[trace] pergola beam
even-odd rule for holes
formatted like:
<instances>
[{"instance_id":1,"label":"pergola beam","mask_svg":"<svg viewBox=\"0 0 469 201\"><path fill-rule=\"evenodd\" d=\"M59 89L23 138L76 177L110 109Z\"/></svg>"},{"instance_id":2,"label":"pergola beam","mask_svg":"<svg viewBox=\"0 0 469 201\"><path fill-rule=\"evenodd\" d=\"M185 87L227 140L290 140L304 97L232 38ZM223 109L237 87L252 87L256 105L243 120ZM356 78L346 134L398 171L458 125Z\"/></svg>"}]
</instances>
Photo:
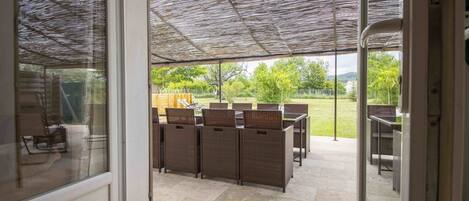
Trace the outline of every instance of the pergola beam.
<instances>
[{"instance_id":1,"label":"pergola beam","mask_svg":"<svg viewBox=\"0 0 469 201\"><path fill-rule=\"evenodd\" d=\"M279 54L265 55L257 56L235 57L230 57L214 59L187 60L172 62L153 62L152 64L158 67L167 66L195 65L198 64L217 64L220 60L223 62L231 62L252 61L264 59L271 59L287 57L296 56L309 56L328 55L335 50L325 50L323 51L305 52L301 52L289 54ZM338 49L337 52L339 54L356 53L358 48L350 48L348 49ZM394 47L390 47L386 50L399 50L399 45ZM369 48L369 50L384 50L381 48Z\"/></svg>"},{"instance_id":2,"label":"pergola beam","mask_svg":"<svg viewBox=\"0 0 469 201\"><path fill-rule=\"evenodd\" d=\"M268 54L271 55L272 53L268 50L265 47L265 46L260 43L259 40L256 39L248 25L245 22L243 18L232 1L233 0L228 0L228 1L233 9L233 10L236 14L242 23L246 28L249 34L255 43Z\"/></svg>"},{"instance_id":3,"label":"pergola beam","mask_svg":"<svg viewBox=\"0 0 469 201\"><path fill-rule=\"evenodd\" d=\"M176 60L163 56L160 55L152 52L151 54L153 54L151 55L165 60L171 61L174 61L175 63Z\"/></svg>"}]
</instances>

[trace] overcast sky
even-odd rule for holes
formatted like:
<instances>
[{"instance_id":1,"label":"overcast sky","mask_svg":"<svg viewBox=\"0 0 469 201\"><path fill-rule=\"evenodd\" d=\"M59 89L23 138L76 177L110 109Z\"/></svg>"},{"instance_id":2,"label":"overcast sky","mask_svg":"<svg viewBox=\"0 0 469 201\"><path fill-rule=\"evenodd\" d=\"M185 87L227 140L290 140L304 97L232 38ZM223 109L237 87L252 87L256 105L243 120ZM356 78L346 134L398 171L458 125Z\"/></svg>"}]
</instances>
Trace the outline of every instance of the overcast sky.
<instances>
[{"instance_id":1,"label":"overcast sky","mask_svg":"<svg viewBox=\"0 0 469 201\"><path fill-rule=\"evenodd\" d=\"M339 55L337 59L338 61L338 75L350 72L356 72L357 70L357 54L355 53L350 53L352 54ZM331 56L309 56L305 57L307 61L308 60L322 60L328 63L329 63L328 74L329 75L334 75L334 55L329 55ZM252 73L259 63L263 62L270 66L278 59L269 59L267 60L244 62L243 65L247 66L247 72ZM391 53L395 58L399 58L399 52L395 51L391 52L388 53Z\"/></svg>"}]
</instances>

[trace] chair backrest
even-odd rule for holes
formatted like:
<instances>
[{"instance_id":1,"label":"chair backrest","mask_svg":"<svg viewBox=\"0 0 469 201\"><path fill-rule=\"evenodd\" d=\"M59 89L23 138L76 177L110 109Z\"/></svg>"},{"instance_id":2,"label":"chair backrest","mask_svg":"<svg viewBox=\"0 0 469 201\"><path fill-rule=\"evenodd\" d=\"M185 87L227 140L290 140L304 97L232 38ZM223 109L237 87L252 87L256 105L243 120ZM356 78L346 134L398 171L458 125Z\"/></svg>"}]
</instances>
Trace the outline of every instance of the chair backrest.
<instances>
[{"instance_id":1,"label":"chair backrest","mask_svg":"<svg viewBox=\"0 0 469 201\"><path fill-rule=\"evenodd\" d=\"M209 103L209 108L212 109L228 109L228 103L217 103L211 102L213 103Z\"/></svg>"},{"instance_id":2,"label":"chair backrest","mask_svg":"<svg viewBox=\"0 0 469 201\"><path fill-rule=\"evenodd\" d=\"M230 127L236 127L236 125L235 110L223 109L204 109L202 110L203 116L203 121L205 126L211 126Z\"/></svg>"},{"instance_id":3,"label":"chair backrest","mask_svg":"<svg viewBox=\"0 0 469 201\"><path fill-rule=\"evenodd\" d=\"M232 109L236 111L251 110L252 110L252 103L233 103L232 105Z\"/></svg>"},{"instance_id":4,"label":"chair backrest","mask_svg":"<svg viewBox=\"0 0 469 201\"><path fill-rule=\"evenodd\" d=\"M264 104L261 103L257 104L257 110L266 110L275 111L279 110L279 104Z\"/></svg>"},{"instance_id":5,"label":"chair backrest","mask_svg":"<svg viewBox=\"0 0 469 201\"><path fill-rule=\"evenodd\" d=\"M245 128L265 129L282 130L283 128L282 113L281 111L251 110L245 110L244 112L243 110Z\"/></svg>"},{"instance_id":6,"label":"chair backrest","mask_svg":"<svg viewBox=\"0 0 469 201\"><path fill-rule=\"evenodd\" d=\"M395 116L396 114L396 106L392 105L368 105L367 108L367 115L368 117L372 115L385 116Z\"/></svg>"},{"instance_id":7,"label":"chair backrest","mask_svg":"<svg viewBox=\"0 0 469 201\"><path fill-rule=\"evenodd\" d=\"M160 124L159 123L159 119L158 108L154 107L152 107L152 123Z\"/></svg>"},{"instance_id":8,"label":"chair backrest","mask_svg":"<svg viewBox=\"0 0 469 201\"><path fill-rule=\"evenodd\" d=\"M166 108L167 122L169 124L178 124L195 125L195 121L194 110L192 109L171 108L170 108Z\"/></svg>"},{"instance_id":9,"label":"chair backrest","mask_svg":"<svg viewBox=\"0 0 469 201\"><path fill-rule=\"evenodd\" d=\"M284 112L287 113L295 113L308 114L308 104L285 104L284 107Z\"/></svg>"},{"instance_id":10,"label":"chair backrest","mask_svg":"<svg viewBox=\"0 0 469 201\"><path fill-rule=\"evenodd\" d=\"M45 113L41 105L41 101L40 94L36 93L20 93L18 97L18 103L17 120L16 118L17 123L17 127L19 136L42 136L47 134L46 122L45 117Z\"/></svg>"}]
</instances>

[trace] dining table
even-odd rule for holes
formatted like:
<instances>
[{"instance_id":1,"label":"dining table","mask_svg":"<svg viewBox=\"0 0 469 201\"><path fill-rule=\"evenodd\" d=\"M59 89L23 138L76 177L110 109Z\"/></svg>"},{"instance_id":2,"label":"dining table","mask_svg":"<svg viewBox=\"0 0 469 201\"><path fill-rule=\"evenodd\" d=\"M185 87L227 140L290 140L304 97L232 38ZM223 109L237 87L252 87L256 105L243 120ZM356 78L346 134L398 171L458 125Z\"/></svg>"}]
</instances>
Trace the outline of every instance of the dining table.
<instances>
[{"instance_id":1,"label":"dining table","mask_svg":"<svg viewBox=\"0 0 469 201\"><path fill-rule=\"evenodd\" d=\"M282 121L283 119L284 124L294 125L295 124L299 124L299 131L300 135L299 139L300 141L300 145L299 154L297 155L296 156L294 152L294 162L298 162L301 167L303 162L302 157L304 153L305 158L306 158L308 150L307 149L307 143L309 142L303 143L303 139L302 135L307 135L308 135L307 130L307 126L308 114L300 113L283 113ZM195 110L195 116L198 128L203 126L203 118L201 110ZM235 111L235 118L239 120L243 120L244 118L243 111ZM164 119L161 123L161 124L163 128L166 123ZM304 140L305 139L309 139L305 136ZM243 128L241 127L243 126L239 127L237 128ZM305 150L303 154L303 149Z\"/></svg>"}]
</instances>

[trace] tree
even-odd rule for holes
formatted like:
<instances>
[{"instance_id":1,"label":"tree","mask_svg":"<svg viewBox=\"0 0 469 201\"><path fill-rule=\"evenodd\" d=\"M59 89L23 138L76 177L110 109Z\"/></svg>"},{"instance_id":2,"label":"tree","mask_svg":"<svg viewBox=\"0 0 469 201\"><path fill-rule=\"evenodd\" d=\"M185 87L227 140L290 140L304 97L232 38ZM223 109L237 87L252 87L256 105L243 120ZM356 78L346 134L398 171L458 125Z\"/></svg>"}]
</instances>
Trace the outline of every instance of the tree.
<instances>
[{"instance_id":1,"label":"tree","mask_svg":"<svg viewBox=\"0 0 469 201\"><path fill-rule=\"evenodd\" d=\"M174 83L186 81L193 81L197 78L207 73L207 69L203 66L191 66L189 67L155 67L151 70L151 74L152 84L157 87L157 90L163 89L169 86L170 83Z\"/></svg>"},{"instance_id":2,"label":"tree","mask_svg":"<svg viewBox=\"0 0 469 201\"><path fill-rule=\"evenodd\" d=\"M214 88L205 82L201 80L195 80L191 81L185 80L184 81L176 82L171 82L167 87L168 89L172 89L181 90L185 92L190 92L190 90L195 90L204 91Z\"/></svg>"},{"instance_id":3,"label":"tree","mask_svg":"<svg viewBox=\"0 0 469 201\"><path fill-rule=\"evenodd\" d=\"M225 82L232 80L241 75L245 72L245 69L241 64L237 63L222 63L221 68L221 79L222 83ZM207 72L204 76L205 81L209 83L211 85L218 86L219 80L218 81L219 74L218 70L219 68L218 64L214 65L210 65L206 66Z\"/></svg>"},{"instance_id":4,"label":"tree","mask_svg":"<svg viewBox=\"0 0 469 201\"><path fill-rule=\"evenodd\" d=\"M399 87L398 81L399 77L399 67L400 63L399 60L392 56L391 54L383 52L370 52L368 59L368 89L370 96L376 103L393 104L397 104L398 101Z\"/></svg>"},{"instance_id":5,"label":"tree","mask_svg":"<svg viewBox=\"0 0 469 201\"><path fill-rule=\"evenodd\" d=\"M223 86L223 83L234 79L241 75L245 72L245 69L241 64L237 63L222 63L221 66L221 81ZM218 90L219 80L219 65L217 64L215 65L210 65L206 66L207 72L204 76L204 80L209 84L216 87L217 93L217 94L221 94Z\"/></svg>"},{"instance_id":6,"label":"tree","mask_svg":"<svg viewBox=\"0 0 469 201\"><path fill-rule=\"evenodd\" d=\"M282 59L274 63L274 65L270 68L264 63L259 64L254 73L254 78L256 93L257 100L260 102L267 102L284 103L295 93L299 86L300 82L300 76L297 70L297 66L291 63L286 62Z\"/></svg>"},{"instance_id":7,"label":"tree","mask_svg":"<svg viewBox=\"0 0 469 201\"><path fill-rule=\"evenodd\" d=\"M235 97L239 96L245 87L245 86L242 82L238 81L229 81L231 82L226 82L222 87L222 92L225 98L228 103L233 103Z\"/></svg>"},{"instance_id":8,"label":"tree","mask_svg":"<svg viewBox=\"0 0 469 201\"><path fill-rule=\"evenodd\" d=\"M321 60L317 61L312 61L307 63L304 67L300 69L301 73L302 88L311 89L324 89L325 87L325 83L327 79L327 71L328 63L325 62Z\"/></svg>"}]
</instances>

